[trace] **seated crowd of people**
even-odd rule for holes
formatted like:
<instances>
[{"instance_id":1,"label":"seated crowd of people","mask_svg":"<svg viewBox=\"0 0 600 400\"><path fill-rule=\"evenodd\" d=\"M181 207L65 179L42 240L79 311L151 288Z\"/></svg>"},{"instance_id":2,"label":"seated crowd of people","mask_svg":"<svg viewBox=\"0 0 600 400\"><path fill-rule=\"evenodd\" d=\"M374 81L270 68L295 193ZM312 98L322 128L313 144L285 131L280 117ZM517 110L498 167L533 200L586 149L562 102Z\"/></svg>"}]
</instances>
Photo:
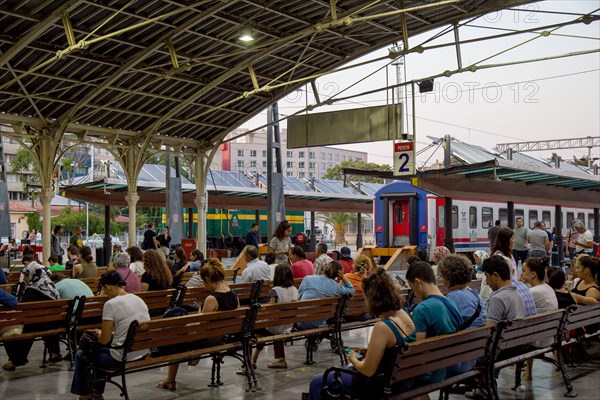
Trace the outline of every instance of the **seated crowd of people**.
<instances>
[{"instance_id":1,"label":"seated crowd of people","mask_svg":"<svg viewBox=\"0 0 600 400\"><path fill-rule=\"evenodd\" d=\"M575 304L593 304L600 301L600 260L587 254L576 257L571 278L559 267L551 267L548 257L528 257L519 271L512 254L513 231L508 228L500 228L490 255L483 251L474 252L475 265L464 255L452 254L445 248L435 249L434 265L412 256L406 273L408 285L418 300L417 305L406 305L400 295L400 286L391 279L385 269L373 266L370 258L363 255L352 261L350 248L342 247L337 261L328 255L327 244L317 244L315 262L311 263L301 248L290 246L281 250L285 235L274 244L276 251L270 252L261 260L257 247L250 245L243 250L246 266L241 275L240 282L273 281L266 301L273 304L363 293L370 316L380 318L374 326L366 349L353 349L349 354L350 368L363 375L360 379L351 374L341 374L344 385L351 393L369 393L376 397L384 387L374 377L384 363L387 349L403 342L407 343L472 328L494 325L503 320L515 320ZM100 279L102 290L108 299L104 306L101 329L94 331L102 346L96 363L106 366L114 365L120 361L119 351L110 347L123 343L130 321L150 321L147 305L134 293L172 288L180 284L184 272L195 272L185 286L209 288L210 294L197 312L202 313L231 310L240 307L239 298L226 282L224 265L218 259L205 259L202 253L195 249L189 261L181 248L175 252L175 260L169 264L161 251L130 247L124 252L116 252L107 271ZM20 302L43 301L93 295L88 286L77 278L96 277L96 267L88 247L75 248L68 248L68 259L74 260L69 269L45 268L30 253L23 256L22 279L28 284ZM409 379L394 377L392 394L468 371L475 366L476 359ZM9 371L26 364L33 340L19 340L3 344L9 360L2 367ZM81 350L74 356L75 366L71 392L85 399L89 395L84 374L86 360ZM287 326L269 327L267 334L276 334L324 326L328 322L321 320ZM288 367L283 342L274 342L274 360L267 364L268 368L284 369ZM175 390L178 364L169 366L166 378L157 384L159 389ZM45 337L50 353L50 362L60 362L62 358L57 337ZM321 374L310 381L309 393L310 399L320 399L324 382ZM12 295L0 290L0 303L13 307L18 303ZM469 287L471 279L483 279L481 294ZM91 394L95 398L101 398L105 387L99 383ZM250 361L255 367L263 347L257 346ZM525 378L531 379L532 363L528 363ZM293 285L296 278L303 279L298 289ZM566 280L572 280L572 290L565 288ZM246 375L248 367L243 365L238 372ZM448 292L445 296L438 285L442 283ZM145 354L130 354L129 361ZM482 395L475 390L469 395L476 398ZM191 346L206 346L211 344L202 342Z\"/></svg>"}]
</instances>

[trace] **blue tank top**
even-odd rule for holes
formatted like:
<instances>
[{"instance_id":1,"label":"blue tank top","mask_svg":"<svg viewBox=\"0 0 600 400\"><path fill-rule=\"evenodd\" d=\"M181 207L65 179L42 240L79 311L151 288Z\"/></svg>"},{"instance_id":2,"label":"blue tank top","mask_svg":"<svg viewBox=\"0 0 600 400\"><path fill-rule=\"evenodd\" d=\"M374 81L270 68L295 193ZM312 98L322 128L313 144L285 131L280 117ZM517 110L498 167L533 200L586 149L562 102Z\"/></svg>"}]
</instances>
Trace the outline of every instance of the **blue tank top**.
<instances>
[{"instance_id":1,"label":"blue tank top","mask_svg":"<svg viewBox=\"0 0 600 400\"><path fill-rule=\"evenodd\" d=\"M394 334L396 338L396 344L404 343L405 339L405 338L402 334L399 327L395 322L388 318L382 319L382 323L383 322L391 329Z\"/></svg>"}]
</instances>

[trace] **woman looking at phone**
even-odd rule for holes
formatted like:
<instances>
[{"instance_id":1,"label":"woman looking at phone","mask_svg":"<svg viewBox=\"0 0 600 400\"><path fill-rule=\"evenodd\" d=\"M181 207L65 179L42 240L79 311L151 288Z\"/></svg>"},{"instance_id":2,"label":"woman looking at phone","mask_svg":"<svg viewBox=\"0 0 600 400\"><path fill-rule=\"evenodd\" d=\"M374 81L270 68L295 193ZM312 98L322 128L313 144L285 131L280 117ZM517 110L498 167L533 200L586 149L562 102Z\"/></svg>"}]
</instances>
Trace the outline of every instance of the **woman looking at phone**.
<instances>
[{"instance_id":1,"label":"woman looking at phone","mask_svg":"<svg viewBox=\"0 0 600 400\"><path fill-rule=\"evenodd\" d=\"M349 359L354 369L363 375L362 377L342 373L341 378L350 394L369 393L371 398L380 398L385 385L377 380L372 378L383 364L386 349L390 348L403 341L416 329L410 317L402 308L403 303L398 288L383 268L378 268L362 280L362 287L366 303L370 313L381 318L374 326L364 359L359 360L354 351L346 349L349 354ZM321 391L324 384L322 374L312 379L310 386L310 400L321 400ZM333 380L333 373L328 377ZM392 392L396 388L392 384Z\"/></svg>"}]
</instances>

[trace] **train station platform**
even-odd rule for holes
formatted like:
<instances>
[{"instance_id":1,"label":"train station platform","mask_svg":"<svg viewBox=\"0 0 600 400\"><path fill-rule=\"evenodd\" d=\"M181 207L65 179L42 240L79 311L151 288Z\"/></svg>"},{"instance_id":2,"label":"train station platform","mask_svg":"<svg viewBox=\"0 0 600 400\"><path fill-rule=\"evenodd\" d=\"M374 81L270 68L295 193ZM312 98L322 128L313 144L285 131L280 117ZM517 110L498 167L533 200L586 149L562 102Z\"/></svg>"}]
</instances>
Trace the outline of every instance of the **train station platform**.
<instances>
[{"instance_id":1,"label":"train station platform","mask_svg":"<svg viewBox=\"0 0 600 400\"><path fill-rule=\"evenodd\" d=\"M328 367L339 361L338 357L331 352L328 341L323 341L315 355L315 364L306 367L303 363L305 355L303 342L297 342L292 346L286 346L288 369L269 369L265 366L273 358L272 347L267 347L259 359L257 377L262 390L252 393L245 393L245 377L234 374L241 364L232 358L225 358L222 373L223 386L216 388L206 387L210 380L210 360L202 360L198 366L191 367L186 365L180 367L177 379L177 390L172 392L155 388L156 383L163 379L166 374L166 369L156 369L128 375L127 380L131 400L142 399L164 400L179 399L185 400L200 399L275 399L280 400L301 399L303 392L308 392L309 383L313 376L320 374ZM0 371L0 398L7 400L29 400L34 399L53 400L74 399L78 397L69 393L72 375L68 370L68 362L62 362L44 369L39 368L42 352L42 342L36 342L30 354L30 363L14 372ZM509 368L502 370L498 383L501 400L554 400L563 399L564 384L560 376L548 364L535 360L533 380L525 383L526 390L518 392L510 390L514 376L514 369ZM597 400L600 387L600 364L587 363L568 369L579 400ZM366 347L370 332L366 328L345 334L344 339L348 346ZM122 399L115 387L107 386L104 399ZM449 397L453 400L466 399L463 395L454 394ZM0 349L0 360L3 364L6 360L6 353ZM438 394L433 392L430 399L436 399Z\"/></svg>"}]
</instances>

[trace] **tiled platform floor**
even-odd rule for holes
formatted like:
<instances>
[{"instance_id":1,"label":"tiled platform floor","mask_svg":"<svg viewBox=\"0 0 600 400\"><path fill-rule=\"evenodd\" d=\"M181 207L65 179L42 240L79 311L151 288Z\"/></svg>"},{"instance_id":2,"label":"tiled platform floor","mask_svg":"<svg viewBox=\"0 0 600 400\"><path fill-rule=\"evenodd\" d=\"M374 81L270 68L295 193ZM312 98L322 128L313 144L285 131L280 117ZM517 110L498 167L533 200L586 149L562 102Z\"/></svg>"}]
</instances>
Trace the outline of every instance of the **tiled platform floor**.
<instances>
[{"instance_id":1,"label":"tiled platform floor","mask_svg":"<svg viewBox=\"0 0 600 400\"><path fill-rule=\"evenodd\" d=\"M328 366L337 362L338 358L329 349L329 343L324 341L315 356L317 363L310 366L302 364L305 356L303 342L296 342L294 346L286 346L287 359L289 368L285 370L273 370L266 368L266 363L272 360L272 348L266 348L258 362L258 377L262 390L252 393L245 393L245 377L234 374L240 364L235 360L230 358L225 360L222 370L224 385L218 388L207 388L210 378L210 361L204 360L196 367L181 366L178 377L178 391L171 392L155 388L155 384L163 378L165 371L156 369L128 375L127 380L131 399L151 399L156 400L179 399L185 400L198 399L272 399L277 400L300 399L302 392L308 391L308 383L313 376L322 372ZM59 363L46 369L39 369L42 347L41 342L36 342L30 355L30 363L14 372L0 371L0 400L27 400L38 399L42 400L75 399L69 392L72 374L68 371L66 362ZM534 365L534 380L527 385L527 391L518 393L510 390L514 369L503 370L499 377L500 399L527 399L546 400L563 398L564 386L562 379L545 363L536 361ZM600 364L590 364L569 369L579 400L600 400ZM359 330L345 336L345 340L349 346L366 346L367 330ZM121 399L116 389L108 385L105 394L106 399ZM6 362L6 353L0 348L0 363ZM451 395L453 400L466 398L460 395ZM433 393L430 398L437 399L437 393Z\"/></svg>"}]
</instances>

